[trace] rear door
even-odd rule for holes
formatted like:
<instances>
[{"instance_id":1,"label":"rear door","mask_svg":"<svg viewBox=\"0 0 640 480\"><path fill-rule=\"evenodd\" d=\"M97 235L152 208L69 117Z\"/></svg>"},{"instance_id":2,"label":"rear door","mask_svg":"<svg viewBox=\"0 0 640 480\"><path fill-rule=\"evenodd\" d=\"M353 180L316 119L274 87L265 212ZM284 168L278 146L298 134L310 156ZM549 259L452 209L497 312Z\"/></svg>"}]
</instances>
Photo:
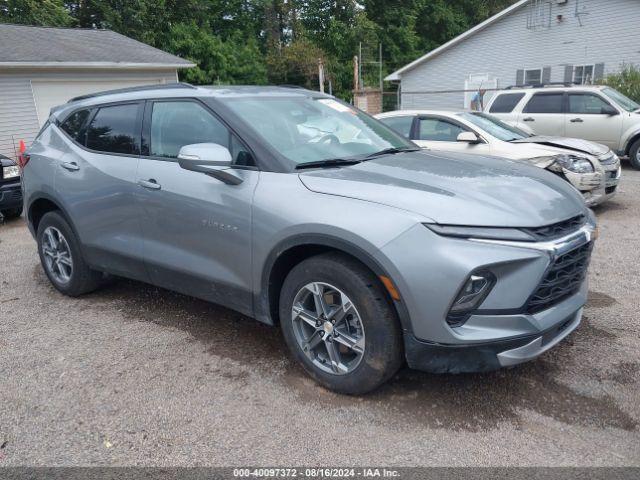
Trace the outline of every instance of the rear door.
<instances>
[{"instance_id":1,"label":"rear door","mask_svg":"<svg viewBox=\"0 0 640 480\"><path fill-rule=\"evenodd\" d=\"M518 126L528 127L538 135L565 136L565 123L564 92L537 92L529 100L518 117Z\"/></svg>"},{"instance_id":2,"label":"rear door","mask_svg":"<svg viewBox=\"0 0 640 480\"><path fill-rule=\"evenodd\" d=\"M236 135L206 106L196 99L150 100L145 107L144 147L137 174L137 197L142 209L141 223L144 233L144 246L145 260L152 283L167 288L221 304L245 313L251 313L252 305L251 261L251 220L253 195L260 173L254 165L253 156ZM176 159L181 146L198 143L216 143L229 149L234 159L236 172L244 180L238 185L229 185L204 174L182 169Z\"/></svg>"},{"instance_id":3,"label":"rear door","mask_svg":"<svg viewBox=\"0 0 640 480\"><path fill-rule=\"evenodd\" d=\"M462 124L448 118L432 115L419 115L418 124L415 130L415 138L413 141L420 146L435 150L454 151L477 154L490 154L490 148L488 144L484 142L476 144L471 144L467 142L458 142L457 138L460 133L467 132L472 132L480 137L479 133Z\"/></svg>"},{"instance_id":4,"label":"rear door","mask_svg":"<svg viewBox=\"0 0 640 480\"><path fill-rule=\"evenodd\" d=\"M566 116L566 128L565 133L567 137L581 138L603 144L614 150L618 148L623 126L623 116L603 114L602 109L606 107L615 107L601 96L594 93L584 92L570 93L568 95L568 112Z\"/></svg>"},{"instance_id":5,"label":"rear door","mask_svg":"<svg viewBox=\"0 0 640 480\"><path fill-rule=\"evenodd\" d=\"M93 266L119 275L147 281L142 254L141 230L139 223L139 212L134 200L136 172L141 144L142 102L131 102L105 105L73 112L59 127L65 132L67 145L66 152L58 161L55 180L55 187L78 233L88 262Z\"/></svg>"}]
</instances>

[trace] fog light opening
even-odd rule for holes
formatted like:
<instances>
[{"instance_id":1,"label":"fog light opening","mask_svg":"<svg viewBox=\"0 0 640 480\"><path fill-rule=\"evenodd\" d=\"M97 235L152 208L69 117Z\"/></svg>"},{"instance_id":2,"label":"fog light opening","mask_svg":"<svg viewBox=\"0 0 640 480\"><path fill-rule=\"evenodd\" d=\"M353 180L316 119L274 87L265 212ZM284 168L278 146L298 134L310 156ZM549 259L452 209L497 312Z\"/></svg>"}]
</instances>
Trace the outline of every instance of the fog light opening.
<instances>
[{"instance_id":1,"label":"fog light opening","mask_svg":"<svg viewBox=\"0 0 640 480\"><path fill-rule=\"evenodd\" d=\"M460 326L466 321L471 313L478 308L488 295L495 284L497 278L490 271L473 272L467 279L454 300L447 316L447 323L451 326Z\"/></svg>"}]
</instances>

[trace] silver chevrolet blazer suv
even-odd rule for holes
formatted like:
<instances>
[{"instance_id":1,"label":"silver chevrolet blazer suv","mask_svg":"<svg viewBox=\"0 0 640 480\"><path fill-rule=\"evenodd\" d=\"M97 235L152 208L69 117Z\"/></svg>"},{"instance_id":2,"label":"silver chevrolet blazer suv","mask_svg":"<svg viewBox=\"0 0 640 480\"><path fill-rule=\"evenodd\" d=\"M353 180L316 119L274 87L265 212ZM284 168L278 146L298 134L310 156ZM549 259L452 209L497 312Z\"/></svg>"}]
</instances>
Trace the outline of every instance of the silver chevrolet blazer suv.
<instances>
[{"instance_id":1,"label":"silver chevrolet blazer suv","mask_svg":"<svg viewBox=\"0 0 640 480\"><path fill-rule=\"evenodd\" d=\"M337 392L362 395L389 380L403 366L435 373L477 372L512 366L531 360L558 344L579 326L587 294L587 268L597 232L595 219L576 188L545 170L499 158L422 150L368 115L328 95L292 87L240 87L198 88L185 83L118 90L78 97L52 110L50 117L21 160L25 212L46 276L63 295L78 296L99 288L108 278L125 277L216 303L271 325L279 325L291 354L317 382Z\"/></svg>"}]
</instances>

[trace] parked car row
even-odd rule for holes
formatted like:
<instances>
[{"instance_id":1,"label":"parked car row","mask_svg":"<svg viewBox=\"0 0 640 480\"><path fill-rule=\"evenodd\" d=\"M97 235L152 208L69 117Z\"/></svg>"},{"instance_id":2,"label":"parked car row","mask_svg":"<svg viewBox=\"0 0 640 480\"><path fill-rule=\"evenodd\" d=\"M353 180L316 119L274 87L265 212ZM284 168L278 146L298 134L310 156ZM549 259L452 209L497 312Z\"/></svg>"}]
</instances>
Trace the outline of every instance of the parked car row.
<instances>
[{"instance_id":1,"label":"parked car row","mask_svg":"<svg viewBox=\"0 0 640 480\"><path fill-rule=\"evenodd\" d=\"M485 371L526 362L554 347L579 326L587 294L586 273L597 232L595 217L571 182L588 187L601 181L603 152L589 146L540 144L487 116L434 116L448 121L444 127L430 119L423 131L457 140L463 150L476 148L539 160L521 163L491 156L424 150L408 139L423 130L420 113L410 119L409 135L402 136L381 122L328 95L295 88L271 87L226 87L202 89L183 84L137 88L85 96L55 109L22 161L26 215L45 272L55 289L74 297L98 288L107 274L136 279L227 306L268 324L279 324L290 352L315 380L336 391L353 394L368 392L391 378L404 361L413 368L434 372ZM525 142L499 140L506 132Z\"/></svg>"},{"instance_id":2,"label":"parked car row","mask_svg":"<svg viewBox=\"0 0 640 480\"><path fill-rule=\"evenodd\" d=\"M588 141L550 136L537 136L507 124L488 114L479 112L413 111L397 111L377 115L380 120L420 146L431 150L495 156L537 166L555 173L568 181L583 194L587 205L593 206L601 203L615 194L621 174L620 159L608 147Z\"/></svg>"},{"instance_id":3,"label":"parked car row","mask_svg":"<svg viewBox=\"0 0 640 480\"><path fill-rule=\"evenodd\" d=\"M499 92L491 98L485 109L489 113L514 126L523 128L528 127L538 135L559 136L583 139L605 145L621 156L627 156L635 169L640 169L640 104L630 99L611 87L597 86L551 85L532 88L516 88Z\"/></svg>"},{"instance_id":4,"label":"parked car row","mask_svg":"<svg viewBox=\"0 0 640 480\"><path fill-rule=\"evenodd\" d=\"M20 180L20 169L16 163L4 155L0 155L0 219L9 219L21 216L23 208L23 201Z\"/></svg>"}]
</instances>

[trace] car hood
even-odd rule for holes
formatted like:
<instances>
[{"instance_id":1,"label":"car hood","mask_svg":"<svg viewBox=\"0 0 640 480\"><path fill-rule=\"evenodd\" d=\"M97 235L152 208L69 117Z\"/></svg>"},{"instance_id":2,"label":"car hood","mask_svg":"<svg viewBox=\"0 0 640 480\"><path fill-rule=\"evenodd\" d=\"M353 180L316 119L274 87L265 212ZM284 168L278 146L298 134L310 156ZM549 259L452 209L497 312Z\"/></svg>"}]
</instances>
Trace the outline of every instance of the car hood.
<instances>
[{"instance_id":1,"label":"car hood","mask_svg":"<svg viewBox=\"0 0 640 480\"><path fill-rule=\"evenodd\" d=\"M560 137L546 136L534 136L519 140L514 141L511 143L531 143L580 152L598 157L605 154L610 150L607 146L593 142L581 139Z\"/></svg>"},{"instance_id":2,"label":"car hood","mask_svg":"<svg viewBox=\"0 0 640 480\"><path fill-rule=\"evenodd\" d=\"M301 181L311 191L363 200L391 206L413 212L441 224L506 227L531 227L552 224L583 213L586 207L580 194L567 182L543 169L493 157L440 152L436 153L423 151L384 156L349 167L314 170L298 174ZM383 226L385 219L371 219L380 222Z\"/></svg>"}]
</instances>

